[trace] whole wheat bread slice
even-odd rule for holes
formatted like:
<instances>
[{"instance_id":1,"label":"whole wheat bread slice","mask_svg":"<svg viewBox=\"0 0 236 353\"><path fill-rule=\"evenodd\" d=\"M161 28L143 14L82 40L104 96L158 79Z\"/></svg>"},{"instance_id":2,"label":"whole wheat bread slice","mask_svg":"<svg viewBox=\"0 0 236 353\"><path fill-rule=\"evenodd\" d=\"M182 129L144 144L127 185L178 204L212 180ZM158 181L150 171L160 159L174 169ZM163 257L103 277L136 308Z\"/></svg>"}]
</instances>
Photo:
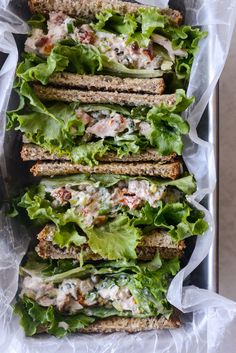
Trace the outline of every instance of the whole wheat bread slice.
<instances>
[{"instance_id":1,"label":"whole wheat bread slice","mask_svg":"<svg viewBox=\"0 0 236 353\"><path fill-rule=\"evenodd\" d=\"M61 248L54 244L52 240L56 230L56 227L53 225L46 225L37 237L39 241L36 250L39 256L45 259L80 259L81 251L83 254L83 258L87 260L101 260L102 258L98 255L92 252L87 244L80 246L71 246L67 248ZM170 259L174 257L182 257L185 246L183 241L177 243L173 242L172 238L164 231L159 231L154 231L149 234L144 236L138 245L136 249L137 255L139 260L147 261L153 259L157 251L158 251L163 259Z\"/></svg>"},{"instance_id":2,"label":"whole wheat bread slice","mask_svg":"<svg viewBox=\"0 0 236 353\"><path fill-rule=\"evenodd\" d=\"M90 91L110 91L115 92L138 93L159 94L163 94L165 89L165 84L163 78L138 79L140 78L124 78L112 76L105 75L82 75L71 73L64 72L66 73L56 73L49 79L49 83L55 86L70 88L84 89L88 89Z\"/></svg>"},{"instance_id":3,"label":"whole wheat bread slice","mask_svg":"<svg viewBox=\"0 0 236 353\"><path fill-rule=\"evenodd\" d=\"M180 327L181 323L179 318L179 314L177 312L168 319L163 316L146 318L135 318L113 317L109 318L100 320L90 325L86 328L78 330L78 333L98 333L103 334L107 333L122 332L133 333L143 331L147 331L161 329L175 329ZM44 326L42 326L37 329L37 333L43 333L47 332L47 328Z\"/></svg>"},{"instance_id":4,"label":"whole wheat bread slice","mask_svg":"<svg viewBox=\"0 0 236 353\"><path fill-rule=\"evenodd\" d=\"M176 159L176 154L174 153L166 156L162 156L152 149L145 151L139 154L135 154L127 156L120 158L114 153L108 153L102 157L96 158L100 161L105 162L147 162L145 161L154 162L159 162L161 163L172 162ZM35 144L25 143L22 148L21 153L21 157L23 161L70 161L69 155L59 155L55 153L51 153L47 151L41 147Z\"/></svg>"},{"instance_id":5,"label":"whole wheat bread slice","mask_svg":"<svg viewBox=\"0 0 236 353\"><path fill-rule=\"evenodd\" d=\"M50 162L46 163L42 162L37 162L30 170L34 176L48 176L65 175L86 173L91 174L119 174L134 176L157 176L174 180L178 178L182 173L183 169L180 160L175 162L166 164L156 163L117 163L119 162L111 163L102 163L98 165L94 166L89 166L78 164L73 164L69 162Z\"/></svg>"},{"instance_id":6,"label":"whole wheat bread slice","mask_svg":"<svg viewBox=\"0 0 236 353\"><path fill-rule=\"evenodd\" d=\"M83 103L89 104L94 103L102 104L106 103L123 105L134 106L159 106L163 104L167 106L173 106L176 101L176 95L174 94L165 95L147 94L135 94L119 92L95 91L97 92L90 91L86 91L71 89L60 88L56 88L51 86L43 86L38 84L34 84L33 88L36 94L41 100L52 101L78 102Z\"/></svg>"},{"instance_id":7,"label":"whole wheat bread slice","mask_svg":"<svg viewBox=\"0 0 236 353\"><path fill-rule=\"evenodd\" d=\"M106 319L100 320L92 324L88 327L80 330L80 332L87 333L104 333L121 332L136 333L134 332L147 331L161 329L172 329L180 327L181 323L178 317L174 317L167 319L162 316L161 317L139 318L128 318L114 317Z\"/></svg>"},{"instance_id":8,"label":"whole wheat bread slice","mask_svg":"<svg viewBox=\"0 0 236 353\"><path fill-rule=\"evenodd\" d=\"M29 0L29 5L31 12L36 13L48 13L54 11L61 11L69 15L74 16L78 16L91 19L94 19L97 13L104 10L109 9L115 10L121 14L132 13L137 13L138 8L147 8L147 6L130 3L125 1L115 0L54 0ZM183 21L183 17L179 11L167 8L165 9L160 9L160 13L167 16L171 24L175 26L179 26Z\"/></svg>"}]
</instances>

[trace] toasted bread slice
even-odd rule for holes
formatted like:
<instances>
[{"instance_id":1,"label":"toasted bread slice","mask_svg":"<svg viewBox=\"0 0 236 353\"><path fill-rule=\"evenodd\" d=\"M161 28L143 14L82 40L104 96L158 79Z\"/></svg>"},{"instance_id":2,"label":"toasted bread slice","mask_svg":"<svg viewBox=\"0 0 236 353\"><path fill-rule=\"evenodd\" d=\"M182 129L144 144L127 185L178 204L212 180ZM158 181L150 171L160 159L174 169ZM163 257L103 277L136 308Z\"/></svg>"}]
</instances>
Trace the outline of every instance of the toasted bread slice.
<instances>
[{"instance_id":1,"label":"toasted bread slice","mask_svg":"<svg viewBox=\"0 0 236 353\"><path fill-rule=\"evenodd\" d=\"M105 75L82 75L71 73L64 72L66 73L56 73L49 79L49 83L55 86L64 87L69 88L86 89L90 91L102 91L134 93L162 94L164 93L165 88L165 84L163 78L138 79L140 78L124 78L112 76Z\"/></svg>"},{"instance_id":2,"label":"toasted bread slice","mask_svg":"<svg viewBox=\"0 0 236 353\"><path fill-rule=\"evenodd\" d=\"M36 248L36 252L37 252L39 256L45 259L75 259L79 260L81 252L82 251L84 259L89 260L101 260L100 256L92 252L88 245L86 244L79 247L77 246L71 246L68 248L61 248L56 245L54 245L52 241L56 228L54 225L46 225L42 231L38 234L38 238L39 242ZM158 251L163 259L170 259L174 257L182 257L185 246L183 241L177 242L179 243L174 243L171 237L164 231L154 231L149 234L144 236L140 242L136 250L138 259L145 261L151 260L155 255L157 251Z\"/></svg>"},{"instance_id":3,"label":"toasted bread slice","mask_svg":"<svg viewBox=\"0 0 236 353\"><path fill-rule=\"evenodd\" d=\"M173 106L176 101L176 94L163 95L149 94L125 93L121 92L93 91L87 91L71 89L60 88L56 88L51 86L43 86L39 84L34 84L33 88L36 94L41 100L52 101L78 102L83 103L89 104L94 103L102 104L106 103L133 106L159 106L163 104L167 106Z\"/></svg>"},{"instance_id":4,"label":"toasted bread slice","mask_svg":"<svg viewBox=\"0 0 236 353\"><path fill-rule=\"evenodd\" d=\"M140 5L124 1L116 0L55 0L29 0L29 5L31 12L36 13L48 13L54 11L61 11L69 15L74 16L78 16L90 19L94 19L97 13L107 9L111 9L115 10L121 14L132 13L136 13L139 8L145 8L148 6ZM177 26L181 25L183 18L179 11L167 8L165 9L160 9L160 13L167 16L169 20L172 25Z\"/></svg>"},{"instance_id":5,"label":"toasted bread slice","mask_svg":"<svg viewBox=\"0 0 236 353\"><path fill-rule=\"evenodd\" d=\"M117 163L119 162L111 163L102 163L98 165L94 166L89 166L78 164L73 164L69 162L37 162L30 170L34 176L48 176L65 175L86 173L91 174L119 174L134 176L158 176L164 178L168 178L174 180L178 178L182 173L182 164L179 160L175 162L166 164L156 163Z\"/></svg>"},{"instance_id":6,"label":"toasted bread slice","mask_svg":"<svg viewBox=\"0 0 236 353\"><path fill-rule=\"evenodd\" d=\"M135 318L113 317L109 318L100 320L90 325L86 328L78 330L78 332L83 333L98 333L102 334L107 333L122 332L133 333L143 331L148 331L160 329L175 329L180 327L181 323L179 317L179 316L176 312L173 316L167 319L163 316L146 318ZM37 333L42 333L47 332L47 329L44 325L37 329Z\"/></svg>"},{"instance_id":7,"label":"toasted bread slice","mask_svg":"<svg viewBox=\"0 0 236 353\"><path fill-rule=\"evenodd\" d=\"M147 151L140 154L136 154L125 156L121 158L117 157L116 153L108 153L102 157L96 158L100 161L105 162L147 162L145 161L152 162L158 162L160 163L173 162L177 156L175 153L166 156L162 156L152 149L147 150ZM55 153L51 153L47 151L41 147L35 144L25 143L22 148L21 153L21 157L23 161L70 161L69 155L59 155Z\"/></svg>"},{"instance_id":8,"label":"toasted bread slice","mask_svg":"<svg viewBox=\"0 0 236 353\"><path fill-rule=\"evenodd\" d=\"M80 330L80 332L87 333L105 333L120 332L124 332L133 333L143 331L147 331L159 329L172 329L180 327L181 323L178 317L172 317L169 319L164 318L166 317L160 316L162 317L138 318L128 318L114 317L106 319L100 320L92 324L88 327Z\"/></svg>"}]
</instances>

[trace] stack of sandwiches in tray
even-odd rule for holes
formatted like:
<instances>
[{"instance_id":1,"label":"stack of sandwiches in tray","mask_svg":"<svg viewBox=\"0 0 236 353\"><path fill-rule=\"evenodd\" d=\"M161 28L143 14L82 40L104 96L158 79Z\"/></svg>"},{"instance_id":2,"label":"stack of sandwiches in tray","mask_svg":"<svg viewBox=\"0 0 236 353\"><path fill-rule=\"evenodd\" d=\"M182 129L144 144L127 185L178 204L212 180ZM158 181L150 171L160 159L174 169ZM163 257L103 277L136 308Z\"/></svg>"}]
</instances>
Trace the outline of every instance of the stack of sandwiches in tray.
<instances>
[{"instance_id":1,"label":"stack of sandwiches in tray","mask_svg":"<svg viewBox=\"0 0 236 353\"><path fill-rule=\"evenodd\" d=\"M189 130L188 124L181 115L194 100L184 95L194 57L200 40L205 34L198 29L182 25L183 15L175 10L141 6L135 3L115 0L74 1L70 0L29 0L29 6L33 14L29 22L30 32L25 44L24 57L18 66L16 88L20 96L20 103L17 109L8 113L8 128L22 131L23 144L21 152L22 160L28 162L34 176L43 177L27 189L17 206L35 225L37 241L36 249L27 254L20 271L20 287L15 310L27 335L45 332L61 337L70 332L104 332L124 331L133 332L163 328L174 328L180 326L179 315L166 299L170 279L180 270L180 261L185 249L184 238L204 233L207 228L203 213L195 209L187 200L196 188L193 176L189 175L182 161L183 137Z\"/></svg>"}]
</instances>

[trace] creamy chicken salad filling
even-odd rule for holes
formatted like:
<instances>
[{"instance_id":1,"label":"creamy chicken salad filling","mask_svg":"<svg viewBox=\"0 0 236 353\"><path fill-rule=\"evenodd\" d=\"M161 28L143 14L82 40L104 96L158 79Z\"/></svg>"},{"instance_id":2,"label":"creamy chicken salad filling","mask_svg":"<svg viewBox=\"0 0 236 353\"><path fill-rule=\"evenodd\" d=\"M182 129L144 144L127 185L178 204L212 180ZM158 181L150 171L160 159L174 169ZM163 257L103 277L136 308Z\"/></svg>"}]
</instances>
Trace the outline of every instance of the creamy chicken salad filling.
<instances>
[{"instance_id":1,"label":"creamy chicken salad filling","mask_svg":"<svg viewBox=\"0 0 236 353\"><path fill-rule=\"evenodd\" d=\"M60 311L67 312L74 315L84 308L88 308L94 306L104 306L108 308L114 308L118 311L129 311L134 315L140 314L140 309L135 299L127 285L129 282L129 278L124 273L117 278L107 278L103 279L97 275L91 276L91 278L83 279L74 278L64 279L61 284L47 283L41 277L27 276L24 278L20 295L22 299L25 295L34 300L43 307L54 306Z\"/></svg>"},{"instance_id":2,"label":"creamy chicken salad filling","mask_svg":"<svg viewBox=\"0 0 236 353\"><path fill-rule=\"evenodd\" d=\"M94 29L91 25L87 24L77 25L77 20L61 12L57 13L53 12L49 14L47 23L47 34L41 28L33 28L31 35L27 40L25 44L25 51L35 53L42 56L48 56L55 45L61 41L66 40L72 40L75 42L87 45L94 46L111 61L119 63L130 69L149 69L153 70L158 69L165 71L171 70L174 61L176 57L183 57L187 56L187 51L180 49L174 51L170 40L160 35L154 34L146 47L140 47L137 42L127 43L128 36L122 34L118 35L107 31L99 31Z\"/></svg>"},{"instance_id":3,"label":"creamy chicken salad filling","mask_svg":"<svg viewBox=\"0 0 236 353\"><path fill-rule=\"evenodd\" d=\"M80 108L76 110L76 114L78 118L85 126L85 133L83 137L84 142L90 141L94 137L99 138L116 137L121 134L130 135L134 133L138 133L143 136L147 138L150 136L152 129L151 124L150 124L139 119L133 119L125 117L121 114L114 111L110 111L105 109L103 110L91 112L87 112Z\"/></svg>"},{"instance_id":4,"label":"creamy chicken salad filling","mask_svg":"<svg viewBox=\"0 0 236 353\"><path fill-rule=\"evenodd\" d=\"M100 225L106 222L109 217L115 216L120 209L124 206L131 210L134 210L143 206L147 201L154 209L159 200L163 199L166 193L166 186L160 186L158 187L154 184L152 184L145 180L130 180L119 182L116 187L109 188L102 187L98 185L85 182L75 186L67 186L54 189L48 188L45 192L49 192L52 198L52 206L56 208L63 206L69 206L75 209L77 214L83 217L84 223L87 227L94 225Z\"/></svg>"}]
</instances>

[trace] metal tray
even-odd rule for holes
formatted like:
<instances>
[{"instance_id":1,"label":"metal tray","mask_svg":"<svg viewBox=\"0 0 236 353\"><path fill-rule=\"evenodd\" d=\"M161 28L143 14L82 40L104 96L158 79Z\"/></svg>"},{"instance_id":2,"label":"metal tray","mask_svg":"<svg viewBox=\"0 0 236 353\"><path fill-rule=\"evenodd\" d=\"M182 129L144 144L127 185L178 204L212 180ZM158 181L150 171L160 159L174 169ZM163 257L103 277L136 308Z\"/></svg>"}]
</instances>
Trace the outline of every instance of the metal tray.
<instances>
[{"instance_id":1,"label":"metal tray","mask_svg":"<svg viewBox=\"0 0 236 353\"><path fill-rule=\"evenodd\" d=\"M219 218L219 209L218 205L219 197L219 186L217 181L217 184L214 192L208 196L205 197L201 203L209 210L213 218L213 222L215 226L214 235L213 233L214 239L209 254L202 262L192 273L190 276L190 282L198 287L211 290L218 293L219 289ZM206 141L210 142L214 147L214 153L216 162L216 177L218 181L219 172L218 158L219 154L219 86L218 84L202 117L197 129L199 137Z\"/></svg>"},{"instance_id":2,"label":"metal tray","mask_svg":"<svg viewBox=\"0 0 236 353\"><path fill-rule=\"evenodd\" d=\"M204 198L202 204L211 212L215 226L214 240L209 254L195 270L190 275L185 281L185 284L190 284L216 292L218 292L218 184L214 193ZM23 163L20 159L20 149L21 141L17 133L7 132L4 148L6 157L6 162L8 174L7 182L9 186L10 195L15 194L17 190L21 189L36 180L29 173L28 163ZM213 144L214 146L215 156L218 156L218 141L219 109L219 88L218 85L212 96L206 109L198 126L198 134L200 138ZM187 247L185 255L182 261L183 265L186 264L194 248L196 238L187 239ZM24 19L29 18L29 13L15 1L11 3L14 10L18 15ZM181 10L184 14L183 2L177 0L171 1L169 6ZM23 51L24 36L16 36L15 37L20 53ZM16 106L16 97L13 92L9 104L9 110ZM5 54L0 53L0 69L6 58ZM216 167L218 178L218 163ZM3 192L1 184L0 193Z\"/></svg>"}]
</instances>

